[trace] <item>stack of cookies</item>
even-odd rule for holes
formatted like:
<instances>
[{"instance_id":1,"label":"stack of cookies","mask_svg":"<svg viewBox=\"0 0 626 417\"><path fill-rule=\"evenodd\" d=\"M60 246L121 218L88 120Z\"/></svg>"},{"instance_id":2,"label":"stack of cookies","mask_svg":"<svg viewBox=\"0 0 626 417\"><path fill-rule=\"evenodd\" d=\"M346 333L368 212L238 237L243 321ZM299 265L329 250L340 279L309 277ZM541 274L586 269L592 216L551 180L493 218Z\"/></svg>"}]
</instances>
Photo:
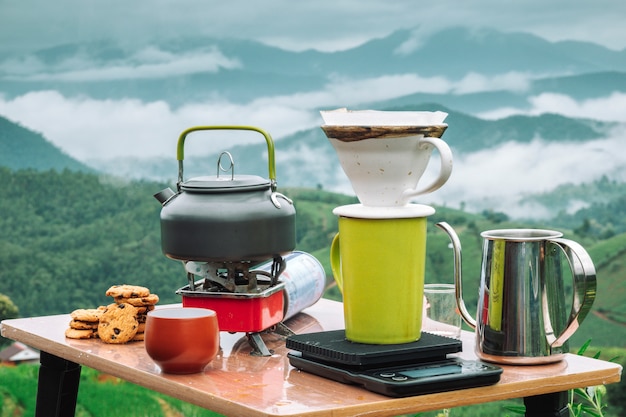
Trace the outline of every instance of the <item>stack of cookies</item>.
<instances>
[{"instance_id":1,"label":"stack of cookies","mask_svg":"<svg viewBox=\"0 0 626 417\"><path fill-rule=\"evenodd\" d=\"M79 309L75 310L70 314L71 320L69 324L69 328L65 330L65 336L69 338L78 339L86 339L98 337L98 327L100 318L106 307L100 307L96 309Z\"/></svg>"},{"instance_id":2,"label":"stack of cookies","mask_svg":"<svg viewBox=\"0 0 626 417\"><path fill-rule=\"evenodd\" d=\"M79 309L72 312L70 326L64 334L69 338L82 339L98 337L104 342L118 344L139 340L143 340L147 313L155 308L159 298L156 294L152 294L148 288L139 286L123 284L125 285L114 285L107 290L106 295L113 297L115 302L106 306L101 306L96 309Z\"/></svg>"},{"instance_id":3,"label":"stack of cookies","mask_svg":"<svg viewBox=\"0 0 626 417\"><path fill-rule=\"evenodd\" d=\"M136 313L135 317L137 321L137 329L131 340L143 340L146 318L148 312L154 309L159 300L158 295L152 294L148 288L139 286L126 285L117 285L110 287L105 294L114 298L115 304L107 306L110 307L126 305L134 308Z\"/></svg>"}]
</instances>

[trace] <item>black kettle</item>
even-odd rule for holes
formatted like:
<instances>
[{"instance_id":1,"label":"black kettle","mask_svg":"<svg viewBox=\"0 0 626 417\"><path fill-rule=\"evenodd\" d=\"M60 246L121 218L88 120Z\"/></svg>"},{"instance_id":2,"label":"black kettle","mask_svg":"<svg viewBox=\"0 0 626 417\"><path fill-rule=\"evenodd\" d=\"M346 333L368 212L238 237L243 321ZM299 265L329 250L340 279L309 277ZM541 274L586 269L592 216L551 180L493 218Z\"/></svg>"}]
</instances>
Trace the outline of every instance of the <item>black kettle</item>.
<instances>
[{"instance_id":1,"label":"black kettle","mask_svg":"<svg viewBox=\"0 0 626 417\"><path fill-rule=\"evenodd\" d=\"M154 195L163 205L160 216L162 250L167 257L179 260L191 260L207 262L240 261L260 262L291 252L295 247L295 208L291 199L277 192L273 141L269 134L261 129L249 126L198 126L187 129L180 134L177 147L178 173L177 192L167 188ZM216 175L198 177L184 180L183 171L184 145L187 135L193 132L209 130L242 130L258 132L265 137L268 153L269 179L253 175L235 175L233 157L227 152L222 153L218 161ZM226 163L222 158L229 158Z\"/></svg>"}]
</instances>

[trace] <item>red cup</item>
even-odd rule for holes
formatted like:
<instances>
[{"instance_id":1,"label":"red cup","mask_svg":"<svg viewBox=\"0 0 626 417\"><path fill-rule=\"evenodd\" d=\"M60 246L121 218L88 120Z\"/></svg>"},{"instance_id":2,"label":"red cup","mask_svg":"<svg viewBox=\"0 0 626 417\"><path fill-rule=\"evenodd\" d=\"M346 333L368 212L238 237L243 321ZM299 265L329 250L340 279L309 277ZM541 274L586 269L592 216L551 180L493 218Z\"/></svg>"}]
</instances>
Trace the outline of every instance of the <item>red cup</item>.
<instances>
[{"instance_id":1,"label":"red cup","mask_svg":"<svg viewBox=\"0 0 626 417\"><path fill-rule=\"evenodd\" d=\"M178 307L157 309L149 312L147 316L145 334L145 347L148 354L164 373L183 374L202 372L207 365L214 359L219 350L220 338L216 311L202 308Z\"/></svg>"}]
</instances>

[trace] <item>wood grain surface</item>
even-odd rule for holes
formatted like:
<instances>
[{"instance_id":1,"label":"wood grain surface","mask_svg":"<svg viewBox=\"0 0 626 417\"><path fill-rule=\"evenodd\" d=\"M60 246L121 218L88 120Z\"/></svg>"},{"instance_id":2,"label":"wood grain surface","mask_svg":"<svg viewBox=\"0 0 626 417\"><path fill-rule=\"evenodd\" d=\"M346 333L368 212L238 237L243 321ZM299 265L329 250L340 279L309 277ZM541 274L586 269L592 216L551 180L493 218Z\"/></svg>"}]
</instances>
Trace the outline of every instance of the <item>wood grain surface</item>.
<instances>
[{"instance_id":1,"label":"wood grain surface","mask_svg":"<svg viewBox=\"0 0 626 417\"><path fill-rule=\"evenodd\" d=\"M570 354L562 361L554 364L530 366L506 366L500 382L491 386L403 398L390 398L370 392L356 386L346 385L297 370L289 364L283 336L273 333L265 333L261 336L273 353L270 357L253 356L245 334L221 332L221 349L216 359L201 373L189 375L164 375L146 353L143 342L134 342L121 345L110 345L96 339L86 340L65 339L64 332L70 320L70 314L7 320L2 323L2 335L63 358L228 416L391 416L434 410L561 391L579 387L619 382L622 367L616 364ZM340 303L323 299L285 323L297 333L343 329L343 309ZM462 358L473 359L474 333L464 332Z\"/></svg>"}]
</instances>

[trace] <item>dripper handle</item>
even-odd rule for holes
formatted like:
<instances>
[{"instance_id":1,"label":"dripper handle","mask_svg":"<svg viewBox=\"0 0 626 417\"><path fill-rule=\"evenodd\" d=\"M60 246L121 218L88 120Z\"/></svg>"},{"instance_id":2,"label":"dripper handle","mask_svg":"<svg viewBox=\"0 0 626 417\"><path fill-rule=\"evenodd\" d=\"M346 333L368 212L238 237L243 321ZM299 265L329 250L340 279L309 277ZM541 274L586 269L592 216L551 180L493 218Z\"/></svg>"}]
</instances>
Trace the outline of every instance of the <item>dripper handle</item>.
<instances>
[{"instance_id":1,"label":"dripper handle","mask_svg":"<svg viewBox=\"0 0 626 417\"><path fill-rule=\"evenodd\" d=\"M560 335L548 334L548 342L552 348L559 348L569 339L578 328L591 309L596 295L596 272L595 267L591 258L585 249L578 243L568 239L560 238L550 240L557 244L565 254L568 260L572 272L573 282L573 297L571 310L566 327Z\"/></svg>"},{"instance_id":2,"label":"dripper handle","mask_svg":"<svg viewBox=\"0 0 626 417\"><path fill-rule=\"evenodd\" d=\"M404 190L402 197L405 202L408 202L409 198L428 193L434 192L447 182L452 172L453 162L452 152L446 142L441 139L433 137L425 137L420 140L418 147L422 149L429 147L433 147L437 149L440 157L440 169L437 178L425 187Z\"/></svg>"}]
</instances>

